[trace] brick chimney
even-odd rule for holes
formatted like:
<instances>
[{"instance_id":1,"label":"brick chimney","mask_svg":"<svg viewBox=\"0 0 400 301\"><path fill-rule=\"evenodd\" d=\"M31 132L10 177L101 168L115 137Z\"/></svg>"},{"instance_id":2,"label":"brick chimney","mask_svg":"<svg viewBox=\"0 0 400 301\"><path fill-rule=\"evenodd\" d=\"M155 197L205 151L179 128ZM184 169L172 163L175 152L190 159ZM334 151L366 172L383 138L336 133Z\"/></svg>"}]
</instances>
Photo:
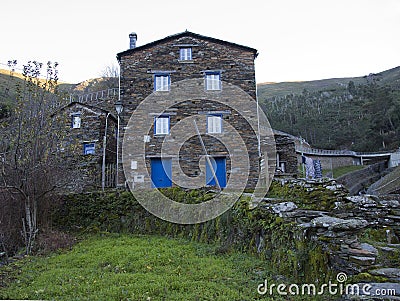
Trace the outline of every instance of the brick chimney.
<instances>
[{"instance_id":1,"label":"brick chimney","mask_svg":"<svg viewBox=\"0 0 400 301\"><path fill-rule=\"evenodd\" d=\"M133 32L129 34L130 44L129 49L134 49L136 47L137 35L137 34Z\"/></svg>"}]
</instances>

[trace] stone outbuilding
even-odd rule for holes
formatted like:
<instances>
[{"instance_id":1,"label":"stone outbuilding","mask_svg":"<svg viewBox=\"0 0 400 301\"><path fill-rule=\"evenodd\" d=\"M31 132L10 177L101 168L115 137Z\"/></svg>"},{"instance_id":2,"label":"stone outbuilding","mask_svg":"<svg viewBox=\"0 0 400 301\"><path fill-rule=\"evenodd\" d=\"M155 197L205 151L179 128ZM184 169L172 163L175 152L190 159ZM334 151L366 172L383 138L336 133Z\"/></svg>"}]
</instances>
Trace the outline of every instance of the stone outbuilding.
<instances>
[{"instance_id":1,"label":"stone outbuilding","mask_svg":"<svg viewBox=\"0 0 400 301\"><path fill-rule=\"evenodd\" d=\"M293 177L297 176L298 172L298 165L299 167L296 151L296 140L297 138L291 135L281 131L274 130L274 134L276 145L276 169L275 176Z\"/></svg>"},{"instance_id":2,"label":"stone outbuilding","mask_svg":"<svg viewBox=\"0 0 400 301\"><path fill-rule=\"evenodd\" d=\"M74 178L70 185L69 189L76 191L95 189L101 187L115 187L116 140L116 135L117 119L110 112L101 108L91 105L78 102L72 102L67 105L59 109L53 114L53 118L57 118L62 127L63 137L59 146L59 151L63 153L63 157L68 174L73 174Z\"/></svg>"}]
</instances>

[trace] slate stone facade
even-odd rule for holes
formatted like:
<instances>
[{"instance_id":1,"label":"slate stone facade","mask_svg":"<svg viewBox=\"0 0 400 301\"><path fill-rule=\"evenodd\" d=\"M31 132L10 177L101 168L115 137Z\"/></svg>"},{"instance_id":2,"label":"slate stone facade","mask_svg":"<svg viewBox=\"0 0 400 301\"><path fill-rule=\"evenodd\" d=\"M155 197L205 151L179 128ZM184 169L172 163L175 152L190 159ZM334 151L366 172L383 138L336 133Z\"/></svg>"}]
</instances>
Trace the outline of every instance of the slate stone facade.
<instances>
[{"instance_id":1,"label":"slate stone facade","mask_svg":"<svg viewBox=\"0 0 400 301\"><path fill-rule=\"evenodd\" d=\"M298 161L295 148L295 143L293 139L288 135L282 132L275 131L275 135L277 157L276 176L296 176L298 172Z\"/></svg>"},{"instance_id":2,"label":"slate stone facade","mask_svg":"<svg viewBox=\"0 0 400 301\"><path fill-rule=\"evenodd\" d=\"M257 56L257 50L252 48L200 35L187 31L160 40L119 53L117 57L120 64L121 80L121 100L124 106L124 110L121 116L121 136L131 140L138 139L136 143L143 143L143 139L149 139L145 144L145 151L147 174L151 173L150 163L152 158L161 157L162 144L167 140L176 139L170 135L156 135L151 120L164 113L169 117L169 127L173 127L189 116L196 116L197 124L201 133L201 139L195 134L188 138L182 145L177 154L169 154L169 156L178 158L180 168L186 177L197 177L205 171L200 169L205 146L208 155L226 158L226 176L228 180L231 175L231 155L222 141L224 134L210 135L205 134L207 130L207 115L218 114L223 120L223 124L228 123L238 132L243 139L250 164L246 188L254 188L257 182L260 170L260 161L258 139L254 126L257 122L256 110L249 110L249 102L256 106L256 86L254 60ZM160 99L153 99L153 110L144 114L152 116L137 116L134 122L135 126L143 126L147 123L149 128L146 137L135 137L134 133L130 133L128 138L128 122L134 112L148 100L150 95L154 95ZM144 183L140 187L147 188L151 187L151 182L133 159L126 155L123 161L132 160L132 173L125 171L126 181L134 181L137 176L138 183ZM213 91L206 91L205 74L209 72L219 73L222 85L221 90ZM168 74L170 82L170 91L154 91L155 77L160 74ZM182 48L191 48L191 60L181 60L180 52ZM182 87L188 83L188 88L174 99L175 89L182 91ZM229 97L235 98L236 110L229 105ZM245 114L249 114L254 123L246 121ZM199 90L201 95L192 96L194 90ZM172 179L180 174L173 172ZM165 110L157 109L165 106L168 103ZM203 148L200 139L205 143Z\"/></svg>"},{"instance_id":3,"label":"slate stone facade","mask_svg":"<svg viewBox=\"0 0 400 301\"><path fill-rule=\"evenodd\" d=\"M103 150L104 135L106 127L106 117L107 119L107 129L105 155L106 177L106 187L114 187L115 179L116 143L116 118L106 110L90 105L77 102L73 102L54 113L54 117L63 125L63 130L64 136L61 142L60 148L69 174L73 174L73 180L69 185L69 189L74 192L79 191L94 189L101 187L102 176Z\"/></svg>"}]
</instances>

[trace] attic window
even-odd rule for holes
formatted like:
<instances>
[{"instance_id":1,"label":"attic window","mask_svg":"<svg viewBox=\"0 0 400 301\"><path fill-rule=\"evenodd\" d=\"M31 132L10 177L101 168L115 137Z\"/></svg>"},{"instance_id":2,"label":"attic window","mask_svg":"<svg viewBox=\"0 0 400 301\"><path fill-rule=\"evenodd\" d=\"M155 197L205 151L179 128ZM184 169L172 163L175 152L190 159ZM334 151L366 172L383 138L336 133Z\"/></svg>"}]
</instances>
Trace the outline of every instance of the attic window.
<instances>
[{"instance_id":1,"label":"attic window","mask_svg":"<svg viewBox=\"0 0 400 301\"><path fill-rule=\"evenodd\" d=\"M75 113L71 115L71 127L74 128L80 128L81 126L81 114L79 113Z\"/></svg>"},{"instance_id":2,"label":"attic window","mask_svg":"<svg viewBox=\"0 0 400 301\"><path fill-rule=\"evenodd\" d=\"M180 50L180 60L183 61L188 61L192 60L192 47L181 47Z\"/></svg>"}]
</instances>

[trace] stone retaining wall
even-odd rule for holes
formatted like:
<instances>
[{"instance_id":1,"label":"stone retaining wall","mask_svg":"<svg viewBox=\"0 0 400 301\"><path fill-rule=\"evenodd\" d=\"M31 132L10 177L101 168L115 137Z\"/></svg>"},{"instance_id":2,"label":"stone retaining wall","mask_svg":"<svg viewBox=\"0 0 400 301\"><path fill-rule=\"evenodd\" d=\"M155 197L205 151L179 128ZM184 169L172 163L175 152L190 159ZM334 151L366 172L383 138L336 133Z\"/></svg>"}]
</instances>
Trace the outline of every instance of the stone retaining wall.
<instances>
[{"instance_id":1,"label":"stone retaining wall","mask_svg":"<svg viewBox=\"0 0 400 301\"><path fill-rule=\"evenodd\" d=\"M398 269L400 262L400 195L380 196L365 195L359 196L348 196L345 188L333 180L327 181L308 181L296 179L282 179L280 184L295 187L301 187L310 192L325 189L332 191L337 196L332 210L323 210L307 209L301 201L277 202L272 199L265 199L259 206L274 213L285 220L296 223L299 229L302 229L305 240L317 241L329 255L329 268L336 272L343 272L349 275L353 275L354 279L369 280L378 280L396 283L400 281L400 269Z\"/></svg>"}]
</instances>

